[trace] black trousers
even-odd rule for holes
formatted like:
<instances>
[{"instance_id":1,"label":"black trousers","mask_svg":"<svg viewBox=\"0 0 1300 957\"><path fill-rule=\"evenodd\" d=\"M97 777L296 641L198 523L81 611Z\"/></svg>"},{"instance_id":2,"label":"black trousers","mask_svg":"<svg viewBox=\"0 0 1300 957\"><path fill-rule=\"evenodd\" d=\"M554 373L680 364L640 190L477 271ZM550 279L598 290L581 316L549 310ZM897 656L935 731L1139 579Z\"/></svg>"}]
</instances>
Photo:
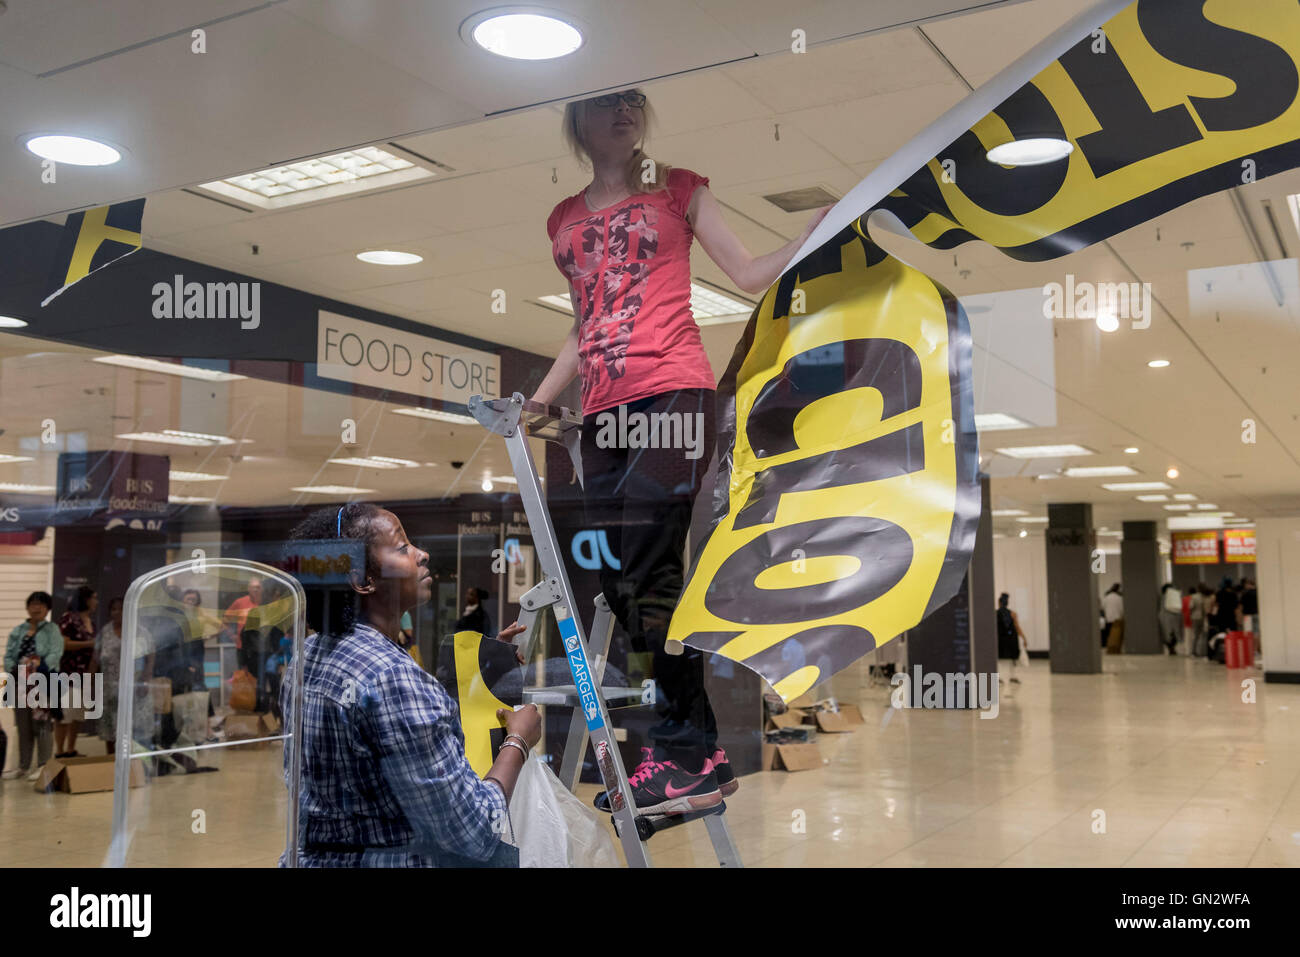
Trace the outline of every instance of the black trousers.
<instances>
[{"instance_id":1,"label":"black trousers","mask_svg":"<svg viewBox=\"0 0 1300 957\"><path fill-rule=\"evenodd\" d=\"M714 752L717 736L716 720L704 689L704 653L688 647L680 656L665 653L666 630L684 585L684 556L693 505L713 453L716 440L714 390L694 389L668 392L583 417L582 440L585 510L589 528L603 530L619 569L601 566L601 588L616 618L628 634L634 652L652 652L657 711L663 722L650 732L657 752L689 771L697 771ZM624 436L609 425L619 420L620 408L625 408L628 424L635 424L637 413L675 448L650 448L648 429L640 439L631 427ZM682 429L673 432L675 413Z\"/></svg>"}]
</instances>

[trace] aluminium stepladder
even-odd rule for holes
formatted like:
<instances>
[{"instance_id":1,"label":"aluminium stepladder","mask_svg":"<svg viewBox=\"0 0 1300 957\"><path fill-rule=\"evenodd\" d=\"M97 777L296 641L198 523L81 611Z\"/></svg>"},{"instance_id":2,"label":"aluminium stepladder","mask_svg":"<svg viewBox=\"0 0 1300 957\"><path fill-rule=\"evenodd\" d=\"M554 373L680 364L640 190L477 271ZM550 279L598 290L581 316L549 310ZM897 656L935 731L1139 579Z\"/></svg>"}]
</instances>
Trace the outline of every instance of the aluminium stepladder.
<instances>
[{"instance_id":1,"label":"aluminium stepladder","mask_svg":"<svg viewBox=\"0 0 1300 957\"><path fill-rule=\"evenodd\" d=\"M641 688L602 688L602 680L615 620L603 595L597 595L590 639L584 639L583 627L528 442L529 436L562 444L567 450L581 484L580 416L566 409L526 401L520 392L508 398L484 399L476 394L469 399L468 410L481 425L504 438L542 571L541 581L522 596L519 622L526 629L515 641L525 660L530 662L541 609L550 606L558 626L575 684L567 686L524 689L524 702L573 708L559 778L571 792L578 784L589 737L595 750L597 767L610 798L615 828L629 866L648 868L651 864L647 841L658 831L703 818L721 867L740 867L741 862L725 822L725 802L701 812L669 817L649 817L637 813L609 717L611 700L626 706L641 703Z\"/></svg>"}]
</instances>

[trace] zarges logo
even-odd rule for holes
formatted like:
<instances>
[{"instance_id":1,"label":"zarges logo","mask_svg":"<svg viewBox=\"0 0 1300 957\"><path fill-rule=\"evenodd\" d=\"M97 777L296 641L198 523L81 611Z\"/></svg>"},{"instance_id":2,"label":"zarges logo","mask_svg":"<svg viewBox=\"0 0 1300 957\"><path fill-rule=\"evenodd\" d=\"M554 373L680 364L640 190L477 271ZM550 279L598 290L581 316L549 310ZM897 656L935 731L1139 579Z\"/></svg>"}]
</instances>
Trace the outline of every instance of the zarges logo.
<instances>
[{"instance_id":1,"label":"zarges logo","mask_svg":"<svg viewBox=\"0 0 1300 957\"><path fill-rule=\"evenodd\" d=\"M5 523L14 524L20 522L20 512L19 508L15 506L0 508L0 523Z\"/></svg>"}]
</instances>

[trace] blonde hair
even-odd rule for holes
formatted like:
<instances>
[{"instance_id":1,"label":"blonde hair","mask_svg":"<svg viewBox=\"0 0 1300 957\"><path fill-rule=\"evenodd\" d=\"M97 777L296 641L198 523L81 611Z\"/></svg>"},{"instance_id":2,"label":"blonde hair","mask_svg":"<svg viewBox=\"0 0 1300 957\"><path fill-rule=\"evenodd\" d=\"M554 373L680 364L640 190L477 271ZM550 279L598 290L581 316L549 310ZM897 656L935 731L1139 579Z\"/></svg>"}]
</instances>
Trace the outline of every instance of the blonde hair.
<instances>
[{"instance_id":1,"label":"blonde hair","mask_svg":"<svg viewBox=\"0 0 1300 957\"><path fill-rule=\"evenodd\" d=\"M631 194L650 193L666 188L671 166L652 160L642 148L654 117L648 98L645 104L641 109L643 116L643 140L634 150L625 169L624 182ZM588 104L593 101L595 97L584 100L569 102L565 106L562 124L562 136L583 168L591 168L592 161L585 135L584 126ZM648 160L655 174L653 181L647 183L643 178L644 165ZM632 88L629 92L644 93L640 88Z\"/></svg>"}]
</instances>

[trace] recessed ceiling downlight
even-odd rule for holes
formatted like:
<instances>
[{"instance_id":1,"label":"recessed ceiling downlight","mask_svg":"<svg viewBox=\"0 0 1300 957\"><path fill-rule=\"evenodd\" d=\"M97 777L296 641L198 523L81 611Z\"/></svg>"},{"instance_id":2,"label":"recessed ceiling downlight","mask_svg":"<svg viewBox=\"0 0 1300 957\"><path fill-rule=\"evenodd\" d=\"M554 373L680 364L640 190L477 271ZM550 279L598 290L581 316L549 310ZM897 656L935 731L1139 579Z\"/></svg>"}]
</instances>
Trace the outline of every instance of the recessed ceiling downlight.
<instances>
[{"instance_id":1,"label":"recessed ceiling downlight","mask_svg":"<svg viewBox=\"0 0 1300 957\"><path fill-rule=\"evenodd\" d=\"M108 144L84 137L60 134L35 135L24 143L28 150L43 158L70 165L89 166L104 166L120 162L121 152Z\"/></svg>"},{"instance_id":2,"label":"recessed ceiling downlight","mask_svg":"<svg viewBox=\"0 0 1300 957\"><path fill-rule=\"evenodd\" d=\"M582 33L571 23L541 8L529 7L501 7L486 11L467 20L462 27L462 35L486 51L507 58L532 61L555 59L572 53L581 47L584 41Z\"/></svg>"},{"instance_id":3,"label":"recessed ceiling downlight","mask_svg":"<svg viewBox=\"0 0 1300 957\"><path fill-rule=\"evenodd\" d=\"M357 259L367 263L382 265L406 265L415 264L423 261L423 257L417 254L388 250L368 250L357 254Z\"/></svg>"},{"instance_id":4,"label":"recessed ceiling downlight","mask_svg":"<svg viewBox=\"0 0 1300 957\"><path fill-rule=\"evenodd\" d=\"M987 158L991 162L1006 166L1032 166L1055 162L1065 158L1073 151L1073 144L1068 141L1057 138L1040 137L1017 140L994 147L987 151Z\"/></svg>"}]
</instances>

